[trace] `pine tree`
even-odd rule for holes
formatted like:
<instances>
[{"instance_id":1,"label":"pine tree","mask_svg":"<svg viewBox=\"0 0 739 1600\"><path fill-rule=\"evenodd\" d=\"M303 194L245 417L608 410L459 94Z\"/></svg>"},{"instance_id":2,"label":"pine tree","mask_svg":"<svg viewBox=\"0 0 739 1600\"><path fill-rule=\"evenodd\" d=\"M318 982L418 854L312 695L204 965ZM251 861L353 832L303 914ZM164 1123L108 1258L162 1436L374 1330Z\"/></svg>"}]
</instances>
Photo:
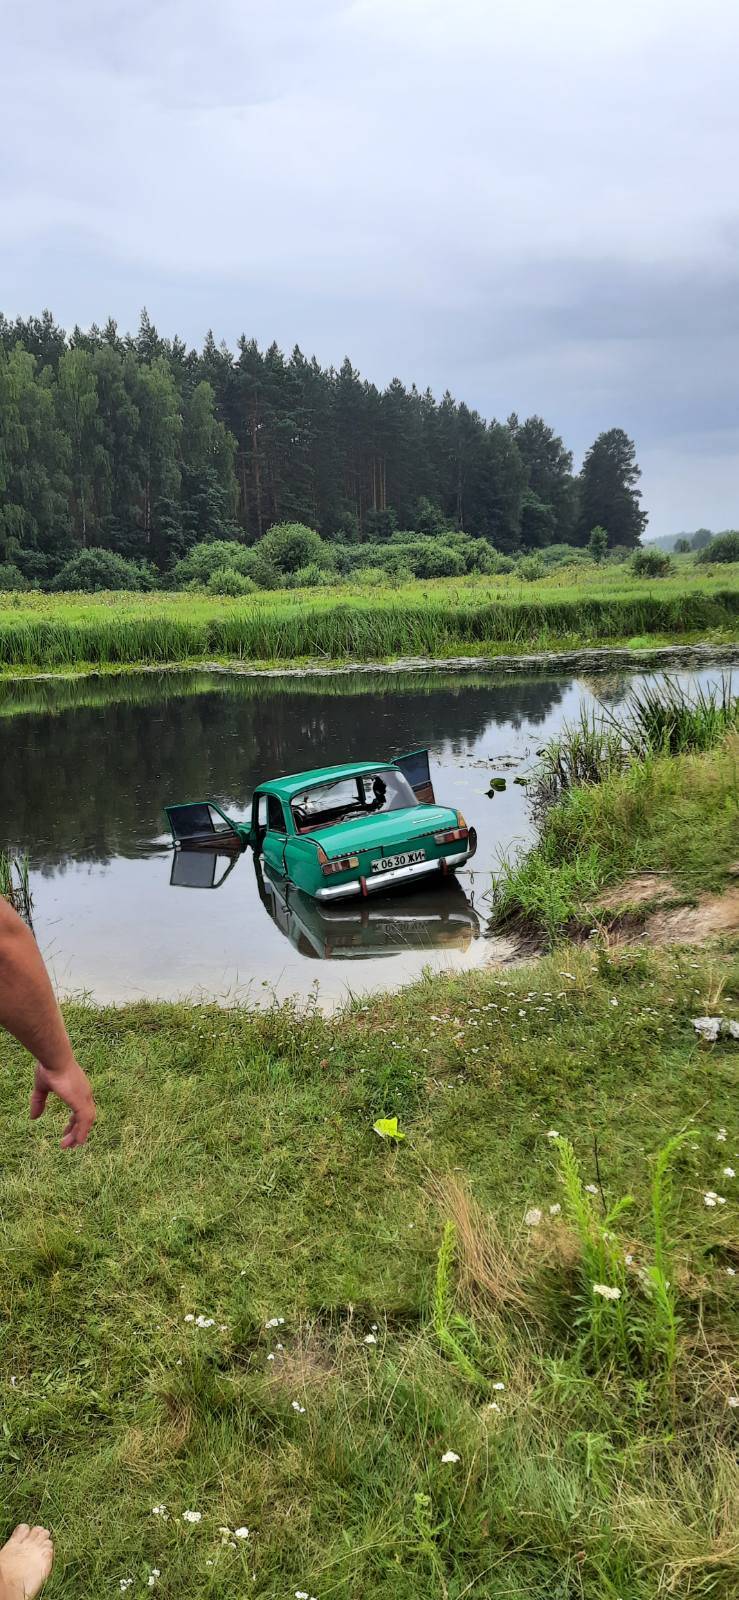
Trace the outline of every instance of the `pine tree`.
<instances>
[{"instance_id":1,"label":"pine tree","mask_svg":"<svg viewBox=\"0 0 739 1600\"><path fill-rule=\"evenodd\" d=\"M592 528L599 525L606 530L610 545L637 546L648 520L640 505L641 494L636 486L641 474L635 459L635 446L622 429L614 428L599 435L586 454L580 476L580 515L577 530L579 544L586 545Z\"/></svg>"}]
</instances>

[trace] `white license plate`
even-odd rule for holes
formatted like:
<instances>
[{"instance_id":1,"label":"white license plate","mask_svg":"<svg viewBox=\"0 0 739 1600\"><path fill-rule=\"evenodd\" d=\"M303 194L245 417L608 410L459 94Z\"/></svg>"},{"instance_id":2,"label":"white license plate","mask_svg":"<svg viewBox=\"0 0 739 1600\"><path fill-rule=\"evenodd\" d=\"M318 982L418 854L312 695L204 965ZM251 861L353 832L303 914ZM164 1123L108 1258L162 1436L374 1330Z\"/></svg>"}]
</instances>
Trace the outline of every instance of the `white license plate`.
<instances>
[{"instance_id":1,"label":"white license plate","mask_svg":"<svg viewBox=\"0 0 739 1600\"><path fill-rule=\"evenodd\" d=\"M372 863L371 870L373 874L381 874L392 870L421 862L426 860L426 850L415 850L387 857Z\"/></svg>"}]
</instances>

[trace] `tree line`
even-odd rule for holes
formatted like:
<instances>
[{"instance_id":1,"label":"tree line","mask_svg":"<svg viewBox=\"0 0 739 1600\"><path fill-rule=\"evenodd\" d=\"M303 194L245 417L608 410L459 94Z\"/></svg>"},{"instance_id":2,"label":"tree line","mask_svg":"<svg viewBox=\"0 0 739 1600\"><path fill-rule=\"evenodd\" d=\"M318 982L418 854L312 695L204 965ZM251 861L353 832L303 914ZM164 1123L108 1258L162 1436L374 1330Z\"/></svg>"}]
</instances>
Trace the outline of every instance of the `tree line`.
<instances>
[{"instance_id":1,"label":"tree line","mask_svg":"<svg viewBox=\"0 0 739 1600\"><path fill-rule=\"evenodd\" d=\"M42 583L82 550L100 548L167 573L202 541L237 540L253 546L277 523L303 523L333 542L379 544L406 528L434 537L455 529L508 555L556 544L586 546L594 526L605 530L609 547L635 547L645 526L633 443L620 428L599 434L576 475L571 451L541 416L490 422L446 391L441 400L395 379L383 390L361 378L347 357L339 369L325 368L295 347L290 356L242 336L234 353L209 333L200 352L160 336L144 310L136 335L120 335L115 321L66 334L47 310L39 317L8 319L0 313L0 563Z\"/></svg>"}]
</instances>

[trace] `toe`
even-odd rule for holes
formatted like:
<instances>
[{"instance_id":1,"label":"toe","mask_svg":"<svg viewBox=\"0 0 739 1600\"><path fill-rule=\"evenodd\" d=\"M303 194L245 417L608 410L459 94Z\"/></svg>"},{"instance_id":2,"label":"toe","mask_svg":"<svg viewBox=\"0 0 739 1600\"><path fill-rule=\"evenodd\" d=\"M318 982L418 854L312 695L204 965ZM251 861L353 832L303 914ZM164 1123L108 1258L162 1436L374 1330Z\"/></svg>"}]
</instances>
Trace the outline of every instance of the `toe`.
<instances>
[{"instance_id":1,"label":"toe","mask_svg":"<svg viewBox=\"0 0 739 1600\"><path fill-rule=\"evenodd\" d=\"M51 1536L49 1530L39 1525L35 1525L30 1531L30 1537L41 1542L50 1541Z\"/></svg>"},{"instance_id":2,"label":"toe","mask_svg":"<svg viewBox=\"0 0 739 1600\"><path fill-rule=\"evenodd\" d=\"M26 1539L30 1533L30 1527L27 1523L22 1523L14 1529L9 1542L21 1542Z\"/></svg>"}]
</instances>

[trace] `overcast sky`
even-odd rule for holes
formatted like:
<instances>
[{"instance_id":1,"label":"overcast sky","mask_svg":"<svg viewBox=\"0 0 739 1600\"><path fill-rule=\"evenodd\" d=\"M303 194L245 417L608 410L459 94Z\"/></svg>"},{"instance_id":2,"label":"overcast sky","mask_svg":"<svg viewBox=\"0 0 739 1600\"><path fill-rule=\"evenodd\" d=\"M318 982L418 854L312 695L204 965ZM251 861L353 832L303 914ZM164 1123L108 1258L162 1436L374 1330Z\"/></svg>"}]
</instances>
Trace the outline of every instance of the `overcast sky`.
<instances>
[{"instance_id":1,"label":"overcast sky","mask_svg":"<svg viewBox=\"0 0 739 1600\"><path fill-rule=\"evenodd\" d=\"M739 526L739 7L735 0L351 0L4 0L0 10L0 305L9 316L50 307L65 327L115 317L123 330L135 327L144 303L162 332L199 344L209 327L233 344L241 332L338 363L346 355L380 386L394 377L454 393L490 417L541 412L580 456L600 429L621 425L635 437L652 536L685 528Z\"/></svg>"}]
</instances>

